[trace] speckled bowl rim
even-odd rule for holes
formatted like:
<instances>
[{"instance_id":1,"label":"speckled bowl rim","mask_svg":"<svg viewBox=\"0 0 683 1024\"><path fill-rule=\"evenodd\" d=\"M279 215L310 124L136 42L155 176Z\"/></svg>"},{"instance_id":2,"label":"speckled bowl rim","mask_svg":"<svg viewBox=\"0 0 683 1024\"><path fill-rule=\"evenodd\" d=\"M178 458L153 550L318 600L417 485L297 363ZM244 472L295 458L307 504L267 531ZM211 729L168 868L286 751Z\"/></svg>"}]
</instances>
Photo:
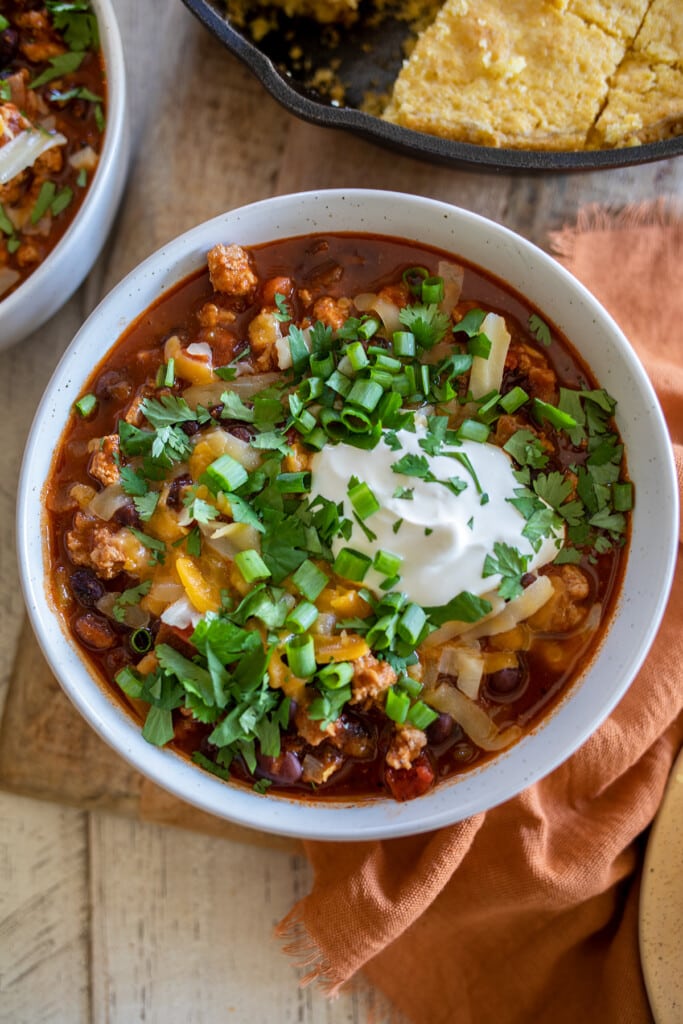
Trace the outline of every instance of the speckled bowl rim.
<instances>
[{"instance_id":1,"label":"speckled bowl rim","mask_svg":"<svg viewBox=\"0 0 683 1024\"><path fill-rule=\"evenodd\" d=\"M678 534L678 497L671 445L657 398L642 367L622 332L589 292L550 256L504 227L472 213L437 201L398 193L364 190L334 190L276 197L218 216L172 241L142 263L107 296L78 333L57 368L38 409L23 460L18 497L18 552L25 600L38 641L66 693L104 740L149 778L182 799L222 818L272 833L329 840L363 840L415 834L448 825L507 800L558 766L590 736L623 696L648 652L664 610L673 574ZM217 242L237 241L246 245L315 232L336 231L380 233L420 241L463 257L501 278L528 298L566 334L591 365L599 382L620 401L618 419L638 493L625 579L611 628L588 668L545 722L512 748L477 770L446 782L418 800L402 804L380 798L355 803L308 801L258 794L245 787L223 783L169 750L153 748L85 667L49 601L45 588L44 531L41 492L50 469L55 444L73 404L105 350L103 339L113 340L164 292L203 264L207 250Z\"/></svg>"}]
</instances>

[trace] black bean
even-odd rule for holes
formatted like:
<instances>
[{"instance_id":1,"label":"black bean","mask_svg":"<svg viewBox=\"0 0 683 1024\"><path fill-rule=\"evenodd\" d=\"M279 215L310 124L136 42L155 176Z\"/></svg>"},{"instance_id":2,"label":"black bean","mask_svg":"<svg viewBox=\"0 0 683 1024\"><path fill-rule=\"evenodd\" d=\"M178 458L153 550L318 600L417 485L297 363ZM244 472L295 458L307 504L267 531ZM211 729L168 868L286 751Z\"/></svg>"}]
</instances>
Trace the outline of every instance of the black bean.
<instances>
[{"instance_id":1,"label":"black bean","mask_svg":"<svg viewBox=\"0 0 683 1024\"><path fill-rule=\"evenodd\" d=\"M243 441L248 442L251 440L255 432L251 427L242 422L234 420L223 420L221 424L224 429L233 436Z\"/></svg>"},{"instance_id":2,"label":"black bean","mask_svg":"<svg viewBox=\"0 0 683 1024\"><path fill-rule=\"evenodd\" d=\"M180 509L182 502L182 489L192 484L192 477L188 474L183 474L173 479L170 485L166 501L167 507L176 510Z\"/></svg>"},{"instance_id":3,"label":"black bean","mask_svg":"<svg viewBox=\"0 0 683 1024\"><path fill-rule=\"evenodd\" d=\"M113 517L121 526L133 526L139 528L141 524L141 520L133 502L131 501L117 509Z\"/></svg>"},{"instance_id":4,"label":"black bean","mask_svg":"<svg viewBox=\"0 0 683 1024\"><path fill-rule=\"evenodd\" d=\"M113 399L120 402L125 401L130 395L132 391L132 385L123 372L116 370L108 370L100 375L95 385L95 393L99 399Z\"/></svg>"},{"instance_id":5,"label":"black bean","mask_svg":"<svg viewBox=\"0 0 683 1024\"><path fill-rule=\"evenodd\" d=\"M427 737L430 744L436 745L440 744L450 737L453 731L454 725L454 719L448 713L440 713L437 719L430 724L426 731Z\"/></svg>"},{"instance_id":6,"label":"black bean","mask_svg":"<svg viewBox=\"0 0 683 1024\"><path fill-rule=\"evenodd\" d=\"M519 667L502 669L488 676L487 687L493 696L497 695L506 696L518 689L522 680L522 673Z\"/></svg>"},{"instance_id":7,"label":"black bean","mask_svg":"<svg viewBox=\"0 0 683 1024\"><path fill-rule=\"evenodd\" d=\"M189 437L193 436L199 431L200 427L199 423L195 419L194 421L185 421L181 424L181 428L185 434Z\"/></svg>"},{"instance_id":8,"label":"black bean","mask_svg":"<svg viewBox=\"0 0 683 1024\"><path fill-rule=\"evenodd\" d=\"M523 588L529 587L537 578L536 574L532 573L524 573L521 578L521 584Z\"/></svg>"},{"instance_id":9,"label":"black bean","mask_svg":"<svg viewBox=\"0 0 683 1024\"><path fill-rule=\"evenodd\" d=\"M70 584L72 592L80 604L84 607L89 608L94 607L96 603L105 593L105 588L102 583L90 569L84 568L75 571L70 578Z\"/></svg>"},{"instance_id":10,"label":"black bean","mask_svg":"<svg viewBox=\"0 0 683 1024\"><path fill-rule=\"evenodd\" d=\"M287 750L276 757L271 757L263 755L257 755L258 766L256 775L284 785L293 784L299 780L302 773L302 765L295 753Z\"/></svg>"},{"instance_id":11,"label":"black bean","mask_svg":"<svg viewBox=\"0 0 683 1024\"><path fill-rule=\"evenodd\" d=\"M224 403L218 403L217 404L210 406L208 410L214 419L220 419L222 413L224 408Z\"/></svg>"}]
</instances>

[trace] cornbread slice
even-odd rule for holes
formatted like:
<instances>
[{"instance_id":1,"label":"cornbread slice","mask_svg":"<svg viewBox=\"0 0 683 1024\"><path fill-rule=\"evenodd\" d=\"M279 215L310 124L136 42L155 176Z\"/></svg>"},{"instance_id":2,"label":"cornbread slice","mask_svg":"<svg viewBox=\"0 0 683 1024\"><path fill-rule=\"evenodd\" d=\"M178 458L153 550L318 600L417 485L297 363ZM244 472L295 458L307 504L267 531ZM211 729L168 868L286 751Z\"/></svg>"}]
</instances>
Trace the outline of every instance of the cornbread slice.
<instances>
[{"instance_id":1,"label":"cornbread slice","mask_svg":"<svg viewBox=\"0 0 683 1024\"><path fill-rule=\"evenodd\" d=\"M634 43L633 51L654 63L660 63L683 66L683 0L653 0Z\"/></svg>"},{"instance_id":2,"label":"cornbread slice","mask_svg":"<svg viewBox=\"0 0 683 1024\"><path fill-rule=\"evenodd\" d=\"M641 24L650 0L567 0L566 9L589 24L593 24L627 43L632 40Z\"/></svg>"},{"instance_id":3,"label":"cornbread slice","mask_svg":"<svg viewBox=\"0 0 683 1024\"><path fill-rule=\"evenodd\" d=\"M664 64L651 64L635 56L626 58L614 78L605 107L600 116L590 139L591 148L603 148L628 145L639 145L683 133L683 70Z\"/></svg>"},{"instance_id":4,"label":"cornbread slice","mask_svg":"<svg viewBox=\"0 0 683 1024\"><path fill-rule=\"evenodd\" d=\"M607 93L607 83L625 53L624 43L548 0L447 0L433 24L421 34L409 59L404 64L383 117L400 125L448 138L498 147L558 149L584 148L588 132L597 117Z\"/></svg>"}]
</instances>

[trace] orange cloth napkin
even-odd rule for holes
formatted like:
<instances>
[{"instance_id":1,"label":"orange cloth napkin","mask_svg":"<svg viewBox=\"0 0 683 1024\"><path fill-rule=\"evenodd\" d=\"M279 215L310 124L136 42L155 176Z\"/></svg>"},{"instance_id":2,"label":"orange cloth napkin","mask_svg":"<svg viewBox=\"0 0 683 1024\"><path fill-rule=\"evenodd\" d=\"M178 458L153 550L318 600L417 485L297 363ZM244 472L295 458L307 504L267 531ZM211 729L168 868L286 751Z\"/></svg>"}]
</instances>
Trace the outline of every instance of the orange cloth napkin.
<instances>
[{"instance_id":1,"label":"orange cloth napkin","mask_svg":"<svg viewBox=\"0 0 683 1024\"><path fill-rule=\"evenodd\" d=\"M680 561L666 618L644 668L614 713L574 756L545 779L499 807L442 830L413 838L353 844L306 843L315 876L312 893L298 903L277 929L287 948L331 993L360 970L409 1020L423 1024L528 1024L535 1021L641 1024L651 1019L639 963L637 927L639 876L647 830L659 805L672 762L683 739L683 576ZM677 451L679 481L683 480L683 227L660 203L613 217L595 209L583 212L577 228L563 230L552 239L557 254L615 316L644 362L659 393Z\"/></svg>"}]
</instances>

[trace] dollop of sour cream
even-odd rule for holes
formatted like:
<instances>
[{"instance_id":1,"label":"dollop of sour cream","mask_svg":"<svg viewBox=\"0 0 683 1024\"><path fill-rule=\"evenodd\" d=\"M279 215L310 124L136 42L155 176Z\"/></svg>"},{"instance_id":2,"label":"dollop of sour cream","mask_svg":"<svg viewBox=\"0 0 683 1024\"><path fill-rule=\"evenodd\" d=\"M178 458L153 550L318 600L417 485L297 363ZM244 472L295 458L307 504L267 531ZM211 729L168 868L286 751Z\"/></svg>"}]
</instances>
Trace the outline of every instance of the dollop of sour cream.
<instances>
[{"instance_id":1,"label":"dollop of sour cream","mask_svg":"<svg viewBox=\"0 0 683 1024\"><path fill-rule=\"evenodd\" d=\"M461 462L445 454L429 455L418 445L427 432L417 426L415 433L403 429L394 434L401 446L393 451L383 438L373 450L365 451L346 444L328 445L313 457L311 497L318 495L344 505L344 514L353 524L349 539L338 536L331 542L334 557L346 546L373 558L380 549L401 557L400 581L395 588L406 592L410 600L426 607L444 605L463 590L480 597L496 589L503 578L499 574L483 576L486 555L494 556L494 545L499 541L530 557L526 571L532 571L554 560L565 536L561 527L550 537L544 538L537 552L522 534L527 520L510 501L520 485L513 475L514 467L506 452L493 444L467 441L446 450L463 454L474 474ZM371 539L354 518L348 491L352 476L368 485L381 507L364 520L364 527L377 539ZM431 480L394 471L391 467L407 454L427 459ZM371 568L362 584L379 595L384 577ZM458 478L454 490L443 482Z\"/></svg>"}]
</instances>

